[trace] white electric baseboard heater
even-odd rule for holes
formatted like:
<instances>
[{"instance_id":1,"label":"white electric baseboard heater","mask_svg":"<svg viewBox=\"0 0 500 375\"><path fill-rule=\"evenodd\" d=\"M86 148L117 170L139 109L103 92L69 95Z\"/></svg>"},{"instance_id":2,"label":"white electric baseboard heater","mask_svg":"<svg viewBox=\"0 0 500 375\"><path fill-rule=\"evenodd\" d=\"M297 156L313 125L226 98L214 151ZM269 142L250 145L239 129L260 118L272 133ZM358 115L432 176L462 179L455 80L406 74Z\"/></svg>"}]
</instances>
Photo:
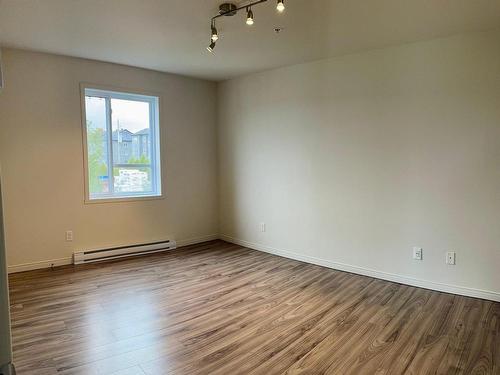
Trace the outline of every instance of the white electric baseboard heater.
<instances>
[{"instance_id":1,"label":"white electric baseboard heater","mask_svg":"<svg viewBox=\"0 0 500 375\"><path fill-rule=\"evenodd\" d=\"M175 249L176 247L176 241L170 240L164 241L145 244L141 244L102 249L74 252L73 257L73 264L81 264L97 262L134 256L144 255Z\"/></svg>"}]
</instances>

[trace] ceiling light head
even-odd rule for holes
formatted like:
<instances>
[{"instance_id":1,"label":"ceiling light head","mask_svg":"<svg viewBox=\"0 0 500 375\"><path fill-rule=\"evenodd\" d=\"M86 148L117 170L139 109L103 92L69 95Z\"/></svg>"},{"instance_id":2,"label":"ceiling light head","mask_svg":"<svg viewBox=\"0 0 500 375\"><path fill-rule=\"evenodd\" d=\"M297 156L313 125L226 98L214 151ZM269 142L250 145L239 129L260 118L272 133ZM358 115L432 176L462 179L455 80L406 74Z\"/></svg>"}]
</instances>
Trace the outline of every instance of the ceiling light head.
<instances>
[{"instance_id":1,"label":"ceiling light head","mask_svg":"<svg viewBox=\"0 0 500 375\"><path fill-rule=\"evenodd\" d=\"M207 48L208 51L212 53L214 53L215 45L216 47L216 42L212 40L211 41L211 42L209 46Z\"/></svg>"},{"instance_id":2,"label":"ceiling light head","mask_svg":"<svg viewBox=\"0 0 500 375\"><path fill-rule=\"evenodd\" d=\"M279 12L283 12L285 9L284 0L277 0L277 7L276 7Z\"/></svg>"},{"instance_id":3,"label":"ceiling light head","mask_svg":"<svg viewBox=\"0 0 500 375\"><path fill-rule=\"evenodd\" d=\"M250 7L249 9L248 7L247 12L247 17L246 24L251 26L252 25L254 24L254 18L253 13Z\"/></svg>"},{"instance_id":4,"label":"ceiling light head","mask_svg":"<svg viewBox=\"0 0 500 375\"><path fill-rule=\"evenodd\" d=\"M215 24L212 24L211 29L211 39L214 43L215 42L219 39L217 28L216 29Z\"/></svg>"}]
</instances>

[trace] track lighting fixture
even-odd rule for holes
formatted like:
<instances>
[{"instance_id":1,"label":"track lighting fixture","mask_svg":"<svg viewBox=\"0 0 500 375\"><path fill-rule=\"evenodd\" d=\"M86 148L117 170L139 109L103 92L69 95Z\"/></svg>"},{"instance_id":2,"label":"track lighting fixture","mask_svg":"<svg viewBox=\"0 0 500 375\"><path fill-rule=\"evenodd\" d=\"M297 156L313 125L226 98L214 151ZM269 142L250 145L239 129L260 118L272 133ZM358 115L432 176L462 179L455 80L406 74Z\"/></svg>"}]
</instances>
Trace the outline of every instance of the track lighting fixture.
<instances>
[{"instance_id":1,"label":"track lighting fixture","mask_svg":"<svg viewBox=\"0 0 500 375\"><path fill-rule=\"evenodd\" d=\"M285 9L284 0L277 0L277 7L276 7L279 12L283 12Z\"/></svg>"},{"instance_id":2,"label":"track lighting fixture","mask_svg":"<svg viewBox=\"0 0 500 375\"><path fill-rule=\"evenodd\" d=\"M219 35L217 29L215 25L215 20L223 16L233 16L237 14L241 10L245 9L247 14L246 23L248 25L254 25L254 17L252 9L253 6L269 1L267 0L254 0L254 1L238 7L238 6L232 3L224 3L219 6L219 14L211 18L211 43L207 48L211 53L214 50L216 41L219 39ZM285 7L284 2L286 0L277 0L276 8L280 13L284 11Z\"/></svg>"},{"instance_id":3,"label":"track lighting fixture","mask_svg":"<svg viewBox=\"0 0 500 375\"><path fill-rule=\"evenodd\" d=\"M250 7L248 10L247 8L247 17L246 24L249 25L253 25L254 23L254 18L253 13Z\"/></svg>"}]
</instances>

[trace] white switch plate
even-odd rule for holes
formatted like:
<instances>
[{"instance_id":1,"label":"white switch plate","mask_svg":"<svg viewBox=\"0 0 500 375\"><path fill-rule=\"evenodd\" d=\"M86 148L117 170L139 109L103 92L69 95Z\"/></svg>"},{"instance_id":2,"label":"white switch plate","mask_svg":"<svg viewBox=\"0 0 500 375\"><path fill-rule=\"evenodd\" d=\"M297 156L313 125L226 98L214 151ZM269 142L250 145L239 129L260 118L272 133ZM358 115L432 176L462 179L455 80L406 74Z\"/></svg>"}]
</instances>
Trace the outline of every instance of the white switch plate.
<instances>
[{"instance_id":1,"label":"white switch plate","mask_svg":"<svg viewBox=\"0 0 500 375\"><path fill-rule=\"evenodd\" d=\"M69 230L67 231L66 232L66 241L70 242L73 241L73 231Z\"/></svg>"},{"instance_id":2,"label":"white switch plate","mask_svg":"<svg viewBox=\"0 0 500 375\"><path fill-rule=\"evenodd\" d=\"M261 232L266 232L266 224L262 222L261 224L260 222L260 228Z\"/></svg>"},{"instance_id":3,"label":"white switch plate","mask_svg":"<svg viewBox=\"0 0 500 375\"><path fill-rule=\"evenodd\" d=\"M454 252L447 252L446 255L446 264L451 265L456 265L456 253Z\"/></svg>"},{"instance_id":4,"label":"white switch plate","mask_svg":"<svg viewBox=\"0 0 500 375\"><path fill-rule=\"evenodd\" d=\"M413 259L416 260L422 260L423 258L423 249L420 247L413 247Z\"/></svg>"}]
</instances>

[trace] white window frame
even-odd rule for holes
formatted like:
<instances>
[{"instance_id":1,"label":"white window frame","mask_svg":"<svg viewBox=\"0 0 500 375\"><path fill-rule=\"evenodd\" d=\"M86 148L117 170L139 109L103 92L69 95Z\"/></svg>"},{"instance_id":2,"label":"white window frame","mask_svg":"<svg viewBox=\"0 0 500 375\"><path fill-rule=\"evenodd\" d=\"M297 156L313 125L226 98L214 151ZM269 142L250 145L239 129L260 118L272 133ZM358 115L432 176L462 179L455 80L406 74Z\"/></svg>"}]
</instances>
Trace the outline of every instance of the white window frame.
<instances>
[{"instance_id":1,"label":"white window frame","mask_svg":"<svg viewBox=\"0 0 500 375\"><path fill-rule=\"evenodd\" d=\"M96 203L117 202L141 200L159 199L163 198L162 189L162 178L160 136L160 96L157 94L113 87L108 87L92 84L83 83L80 85L81 97L83 145L84 161L85 203ZM100 196L91 196L89 189L88 152L87 141L87 135L86 96L92 96L104 98L106 101L106 123L108 138L107 140L108 144L108 168L109 184L112 191L114 187L113 165L112 126L111 99L119 99L140 101L148 103L150 108L151 160L152 182L153 191L149 192L113 192L107 193ZM132 164L127 164L128 167L135 166Z\"/></svg>"}]
</instances>

